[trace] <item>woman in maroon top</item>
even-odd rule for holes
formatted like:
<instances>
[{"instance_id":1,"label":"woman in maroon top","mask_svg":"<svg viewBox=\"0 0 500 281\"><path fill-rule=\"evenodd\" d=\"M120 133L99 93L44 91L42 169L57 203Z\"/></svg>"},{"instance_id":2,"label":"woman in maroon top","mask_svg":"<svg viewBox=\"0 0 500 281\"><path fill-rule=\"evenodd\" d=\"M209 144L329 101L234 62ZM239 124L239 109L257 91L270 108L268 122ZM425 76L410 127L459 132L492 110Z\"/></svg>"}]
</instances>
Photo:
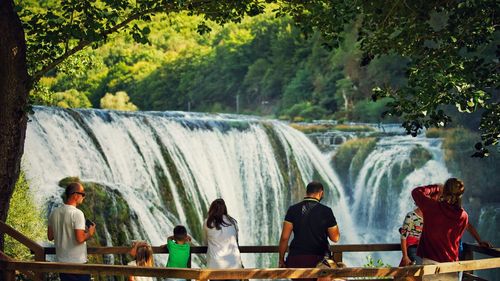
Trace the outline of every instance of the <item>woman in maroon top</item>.
<instances>
[{"instance_id":1,"label":"woman in maroon top","mask_svg":"<svg viewBox=\"0 0 500 281\"><path fill-rule=\"evenodd\" d=\"M453 262L458 260L459 250L459 241L468 223L468 215L461 206L461 198L465 190L463 182L455 178L450 178L445 182L444 186L436 185L423 186L415 188L412 192L412 196L418 206L422 211L425 223L417 251L417 255L423 258L423 264L431 264L439 262ZM430 197L435 192L441 193L439 200L435 200ZM449 277L456 280L457 274L445 274Z\"/></svg>"}]
</instances>

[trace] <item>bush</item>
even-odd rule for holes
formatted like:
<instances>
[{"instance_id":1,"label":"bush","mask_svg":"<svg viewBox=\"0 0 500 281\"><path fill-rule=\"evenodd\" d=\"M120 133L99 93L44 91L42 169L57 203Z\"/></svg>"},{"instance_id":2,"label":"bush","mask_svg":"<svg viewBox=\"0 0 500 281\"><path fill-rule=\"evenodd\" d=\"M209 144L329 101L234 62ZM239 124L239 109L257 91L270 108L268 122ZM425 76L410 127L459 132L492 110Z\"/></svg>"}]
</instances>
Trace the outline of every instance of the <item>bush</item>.
<instances>
[{"instance_id":1,"label":"bush","mask_svg":"<svg viewBox=\"0 0 500 281\"><path fill-rule=\"evenodd\" d=\"M295 117L299 116L301 112L305 110L312 105L309 104L311 103L305 102L303 103L299 103L294 105L289 109L284 112L284 115L288 115L289 116L293 119Z\"/></svg>"},{"instance_id":2,"label":"bush","mask_svg":"<svg viewBox=\"0 0 500 281\"><path fill-rule=\"evenodd\" d=\"M368 132L375 131L375 129L369 126L359 125L348 125L342 124L341 125L337 125L334 129L339 131L352 132Z\"/></svg>"},{"instance_id":3,"label":"bush","mask_svg":"<svg viewBox=\"0 0 500 281\"><path fill-rule=\"evenodd\" d=\"M325 109L319 106L312 106L310 107L309 107L300 112L300 116L309 121L321 119L327 112Z\"/></svg>"},{"instance_id":4,"label":"bush","mask_svg":"<svg viewBox=\"0 0 500 281\"><path fill-rule=\"evenodd\" d=\"M326 124L317 124L292 123L290 126L306 134L320 132L325 132L333 129L333 126Z\"/></svg>"},{"instance_id":5,"label":"bush","mask_svg":"<svg viewBox=\"0 0 500 281\"><path fill-rule=\"evenodd\" d=\"M293 121L296 122L304 122L305 121L303 117L299 116L297 116L293 118Z\"/></svg>"},{"instance_id":6,"label":"bush","mask_svg":"<svg viewBox=\"0 0 500 281\"><path fill-rule=\"evenodd\" d=\"M377 140L374 138L363 138L359 139L353 139L347 141L339 147L337 152L332 158L333 166L337 172L343 183L349 185L351 175L357 175L361 169L366 158L372 152L375 147Z\"/></svg>"},{"instance_id":7,"label":"bush","mask_svg":"<svg viewBox=\"0 0 500 281\"><path fill-rule=\"evenodd\" d=\"M57 92L53 94L53 103L57 106L65 108L90 108L92 105L88 98L86 94L75 89L71 89L63 92Z\"/></svg>"},{"instance_id":8,"label":"bush","mask_svg":"<svg viewBox=\"0 0 500 281\"><path fill-rule=\"evenodd\" d=\"M382 117L382 113L387 110L386 104L392 99L388 98L385 98L374 102L368 99L362 100L356 103L352 112L351 122L352 121L371 122L375 123L380 122L383 120L386 122L397 121L397 118L389 116Z\"/></svg>"},{"instance_id":9,"label":"bush","mask_svg":"<svg viewBox=\"0 0 500 281\"><path fill-rule=\"evenodd\" d=\"M106 109L126 111L135 111L138 109L137 106L132 103L127 93L123 91L119 91L114 95L110 93L106 93L104 97L100 99L100 106L102 109Z\"/></svg>"},{"instance_id":10,"label":"bush","mask_svg":"<svg viewBox=\"0 0 500 281\"><path fill-rule=\"evenodd\" d=\"M41 211L37 207L34 202L29 190L29 184L25 178L24 173L21 173L15 187L10 203L9 211L6 223L29 238L35 241L40 241L45 240L46 234L46 229ZM14 259L23 260L32 260L32 255L29 249L6 234L5 243L5 253Z\"/></svg>"}]
</instances>

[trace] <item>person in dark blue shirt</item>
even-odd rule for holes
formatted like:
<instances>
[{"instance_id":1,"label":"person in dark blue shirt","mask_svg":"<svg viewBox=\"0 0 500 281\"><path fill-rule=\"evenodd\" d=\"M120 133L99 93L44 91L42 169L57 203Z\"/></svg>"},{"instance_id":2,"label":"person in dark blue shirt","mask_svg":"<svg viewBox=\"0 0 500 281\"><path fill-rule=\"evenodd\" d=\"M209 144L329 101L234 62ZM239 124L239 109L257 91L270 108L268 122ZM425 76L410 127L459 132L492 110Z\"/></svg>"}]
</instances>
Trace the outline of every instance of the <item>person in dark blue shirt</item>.
<instances>
[{"instance_id":1,"label":"person in dark blue shirt","mask_svg":"<svg viewBox=\"0 0 500 281\"><path fill-rule=\"evenodd\" d=\"M314 268L325 256L330 254L328 238L334 242L338 241L340 237L339 229L335 217L331 208L320 203L324 193L323 185L319 182L313 181L307 185L306 196L303 201L292 206L288 210L286 214L279 244L279 266L293 268ZM289 246L288 242L293 231L294 237ZM285 260L285 253L288 246L289 249L286 261ZM316 280L314 279L299 279L302 280Z\"/></svg>"}]
</instances>

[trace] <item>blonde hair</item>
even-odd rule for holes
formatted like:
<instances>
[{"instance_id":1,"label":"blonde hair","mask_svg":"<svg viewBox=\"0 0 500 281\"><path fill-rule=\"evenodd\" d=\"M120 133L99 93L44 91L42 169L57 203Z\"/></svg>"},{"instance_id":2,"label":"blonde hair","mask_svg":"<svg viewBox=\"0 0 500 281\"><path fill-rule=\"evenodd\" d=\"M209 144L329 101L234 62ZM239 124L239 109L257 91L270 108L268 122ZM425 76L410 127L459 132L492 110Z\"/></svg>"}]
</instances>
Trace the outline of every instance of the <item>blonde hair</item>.
<instances>
[{"instance_id":1,"label":"blonde hair","mask_svg":"<svg viewBox=\"0 0 500 281\"><path fill-rule=\"evenodd\" d=\"M145 266L152 267L153 265L153 251L151 246L149 245L142 245L137 247L137 250L135 258L137 267L138 266Z\"/></svg>"},{"instance_id":2,"label":"blonde hair","mask_svg":"<svg viewBox=\"0 0 500 281\"><path fill-rule=\"evenodd\" d=\"M455 206L460 207L461 207L461 199L463 194L465 190L464 183L460 180L456 178L449 178L445 183L443 187L443 193L441 197L441 200Z\"/></svg>"}]
</instances>

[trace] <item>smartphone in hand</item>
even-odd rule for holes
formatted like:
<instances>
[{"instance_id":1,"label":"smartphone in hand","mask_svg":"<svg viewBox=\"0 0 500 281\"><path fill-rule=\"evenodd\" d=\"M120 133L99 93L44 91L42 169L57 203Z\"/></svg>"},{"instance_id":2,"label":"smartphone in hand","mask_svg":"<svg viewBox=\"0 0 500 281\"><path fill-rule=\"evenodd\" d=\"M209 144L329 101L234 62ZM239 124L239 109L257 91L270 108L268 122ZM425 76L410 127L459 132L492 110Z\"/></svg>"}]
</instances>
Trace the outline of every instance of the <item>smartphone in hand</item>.
<instances>
[{"instance_id":1,"label":"smartphone in hand","mask_svg":"<svg viewBox=\"0 0 500 281\"><path fill-rule=\"evenodd\" d=\"M95 225L95 223L88 219L87 218L85 224L87 228L88 228L93 225Z\"/></svg>"}]
</instances>

